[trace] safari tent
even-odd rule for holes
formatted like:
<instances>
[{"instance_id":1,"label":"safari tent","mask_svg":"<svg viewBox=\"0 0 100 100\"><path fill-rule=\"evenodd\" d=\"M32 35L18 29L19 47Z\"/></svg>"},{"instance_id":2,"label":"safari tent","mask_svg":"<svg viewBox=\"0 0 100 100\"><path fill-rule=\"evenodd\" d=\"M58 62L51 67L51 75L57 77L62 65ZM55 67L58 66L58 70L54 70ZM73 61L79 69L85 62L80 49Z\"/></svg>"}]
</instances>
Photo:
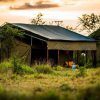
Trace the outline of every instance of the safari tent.
<instances>
[{"instance_id":1,"label":"safari tent","mask_svg":"<svg viewBox=\"0 0 100 100\"><path fill-rule=\"evenodd\" d=\"M91 57L94 67L96 64L96 41L93 39L89 37L84 36L59 26L47 25L34 25L30 24L14 23L10 23L12 26L20 29L24 31L25 33L23 37L19 37L15 38L17 39L15 52L17 52L21 57L25 56L27 62L32 64L36 62L49 62L53 64L54 65L62 65L67 61L73 61L76 63L81 65L83 62L84 59L85 63L87 62L89 57ZM83 58L81 62L80 61L82 57L83 55Z\"/></svg>"}]
</instances>

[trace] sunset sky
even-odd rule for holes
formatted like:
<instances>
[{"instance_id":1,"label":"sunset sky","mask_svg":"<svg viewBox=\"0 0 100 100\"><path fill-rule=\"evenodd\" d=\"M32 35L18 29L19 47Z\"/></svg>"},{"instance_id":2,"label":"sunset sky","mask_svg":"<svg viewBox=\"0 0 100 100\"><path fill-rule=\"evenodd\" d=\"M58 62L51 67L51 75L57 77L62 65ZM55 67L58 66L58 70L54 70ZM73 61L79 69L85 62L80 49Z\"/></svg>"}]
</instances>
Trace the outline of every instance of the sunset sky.
<instances>
[{"instance_id":1,"label":"sunset sky","mask_svg":"<svg viewBox=\"0 0 100 100\"><path fill-rule=\"evenodd\" d=\"M9 2L7 2L5 1L7 0L3 0L6 2L1 2L0 3L0 24L3 24L5 22L10 22L14 23L17 22L30 23L30 22L32 18L33 17L37 14L41 12L42 13L44 14L44 19L48 21L56 20L60 20L64 21L64 25L69 25L73 26L78 24L78 19L77 21L78 17L79 17L83 14L89 14L91 13L100 14L100 0L15 0L15 2L12 2L9 0ZM56 4L59 6L54 8L53 7L49 8L41 8L43 9L38 8L34 9L14 10L9 9L10 6L17 7L23 5L25 4L23 3L31 3L35 5L37 1L43 1L51 5Z\"/></svg>"}]
</instances>

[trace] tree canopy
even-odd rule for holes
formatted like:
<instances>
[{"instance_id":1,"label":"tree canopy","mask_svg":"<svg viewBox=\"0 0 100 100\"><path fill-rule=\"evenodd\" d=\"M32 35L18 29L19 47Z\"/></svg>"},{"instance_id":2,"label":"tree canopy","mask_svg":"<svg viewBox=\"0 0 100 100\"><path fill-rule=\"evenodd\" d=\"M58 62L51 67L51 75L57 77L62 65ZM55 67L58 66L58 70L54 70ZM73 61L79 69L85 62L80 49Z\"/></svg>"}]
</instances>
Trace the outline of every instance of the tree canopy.
<instances>
[{"instance_id":1,"label":"tree canopy","mask_svg":"<svg viewBox=\"0 0 100 100\"><path fill-rule=\"evenodd\" d=\"M100 40L100 29L98 29L98 30L89 35L91 37L97 40Z\"/></svg>"},{"instance_id":2,"label":"tree canopy","mask_svg":"<svg viewBox=\"0 0 100 100\"><path fill-rule=\"evenodd\" d=\"M79 18L79 24L82 25L82 30L86 30L91 33L95 31L100 28L100 15L97 15L93 13L91 14L84 14L80 17Z\"/></svg>"},{"instance_id":3,"label":"tree canopy","mask_svg":"<svg viewBox=\"0 0 100 100\"><path fill-rule=\"evenodd\" d=\"M42 16L43 18L43 14L41 13L39 13L36 17L31 20L31 23L35 25L44 25L46 23L43 19Z\"/></svg>"},{"instance_id":4,"label":"tree canopy","mask_svg":"<svg viewBox=\"0 0 100 100\"><path fill-rule=\"evenodd\" d=\"M3 25L1 29L0 27L0 36L2 36L2 44L1 42L2 48L4 53L9 55L8 51L9 53L10 51L13 46L14 48L15 42L15 37L17 36L21 36L25 33L20 30L16 28L12 27L13 26L9 24L5 24L4 27Z\"/></svg>"}]
</instances>

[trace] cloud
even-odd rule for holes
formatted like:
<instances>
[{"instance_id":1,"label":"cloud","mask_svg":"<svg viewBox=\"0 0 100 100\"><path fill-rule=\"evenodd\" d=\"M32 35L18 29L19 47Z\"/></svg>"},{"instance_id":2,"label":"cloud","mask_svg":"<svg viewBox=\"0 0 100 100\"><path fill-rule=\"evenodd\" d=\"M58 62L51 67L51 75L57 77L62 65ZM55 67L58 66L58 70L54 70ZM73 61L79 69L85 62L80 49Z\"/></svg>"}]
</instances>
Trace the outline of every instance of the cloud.
<instances>
[{"instance_id":1,"label":"cloud","mask_svg":"<svg viewBox=\"0 0 100 100\"><path fill-rule=\"evenodd\" d=\"M20 6L17 5L17 6L10 7L10 9L19 9L17 10L26 9L37 9L50 8L58 7L61 6L57 3L55 3L50 0L37 0L39 1L34 3L34 2L29 3L31 2L29 2L24 4Z\"/></svg>"},{"instance_id":2,"label":"cloud","mask_svg":"<svg viewBox=\"0 0 100 100\"><path fill-rule=\"evenodd\" d=\"M16 0L0 0L0 2L5 2L14 1Z\"/></svg>"}]
</instances>

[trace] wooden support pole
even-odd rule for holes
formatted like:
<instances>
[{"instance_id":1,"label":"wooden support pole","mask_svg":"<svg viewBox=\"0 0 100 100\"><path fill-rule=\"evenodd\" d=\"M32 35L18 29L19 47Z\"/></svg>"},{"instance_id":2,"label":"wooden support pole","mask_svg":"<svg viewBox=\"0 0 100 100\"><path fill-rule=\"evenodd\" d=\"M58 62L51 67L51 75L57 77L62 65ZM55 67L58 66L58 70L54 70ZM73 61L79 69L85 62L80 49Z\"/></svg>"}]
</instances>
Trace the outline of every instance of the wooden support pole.
<instances>
[{"instance_id":1,"label":"wooden support pole","mask_svg":"<svg viewBox=\"0 0 100 100\"><path fill-rule=\"evenodd\" d=\"M79 54L77 49L77 63L79 63L78 58L79 60Z\"/></svg>"},{"instance_id":2,"label":"wooden support pole","mask_svg":"<svg viewBox=\"0 0 100 100\"><path fill-rule=\"evenodd\" d=\"M48 64L49 55L48 44L47 47L47 62Z\"/></svg>"},{"instance_id":3,"label":"wooden support pole","mask_svg":"<svg viewBox=\"0 0 100 100\"><path fill-rule=\"evenodd\" d=\"M86 64L88 59L88 57L87 59L88 55L88 51L86 51Z\"/></svg>"},{"instance_id":4,"label":"wooden support pole","mask_svg":"<svg viewBox=\"0 0 100 100\"><path fill-rule=\"evenodd\" d=\"M91 49L91 53L92 61L92 67L93 65L93 60L94 62L93 55L93 51Z\"/></svg>"},{"instance_id":5,"label":"wooden support pole","mask_svg":"<svg viewBox=\"0 0 100 100\"><path fill-rule=\"evenodd\" d=\"M31 36L31 42L30 53L30 67L32 63L32 41L33 41Z\"/></svg>"},{"instance_id":6,"label":"wooden support pole","mask_svg":"<svg viewBox=\"0 0 100 100\"><path fill-rule=\"evenodd\" d=\"M96 51L91 50L93 51L91 51L92 57L93 67L96 67Z\"/></svg>"},{"instance_id":7,"label":"wooden support pole","mask_svg":"<svg viewBox=\"0 0 100 100\"><path fill-rule=\"evenodd\" d=\"M73 54L73 61L76 62L76 51L74 49Z\"/></svg>"},{"instance_id":8,"label":"wooden support pole","mask_svg":"<svg viewBox=\"0 0 100 100\"><path fill-rule=\"evenodd\" d=\"M60 62L59 58L60 59L59 53L60 53L59 49L57 55L58 53L58 61L57 62L59 66L59 60Z\"/></svg>"}]
</instances>

